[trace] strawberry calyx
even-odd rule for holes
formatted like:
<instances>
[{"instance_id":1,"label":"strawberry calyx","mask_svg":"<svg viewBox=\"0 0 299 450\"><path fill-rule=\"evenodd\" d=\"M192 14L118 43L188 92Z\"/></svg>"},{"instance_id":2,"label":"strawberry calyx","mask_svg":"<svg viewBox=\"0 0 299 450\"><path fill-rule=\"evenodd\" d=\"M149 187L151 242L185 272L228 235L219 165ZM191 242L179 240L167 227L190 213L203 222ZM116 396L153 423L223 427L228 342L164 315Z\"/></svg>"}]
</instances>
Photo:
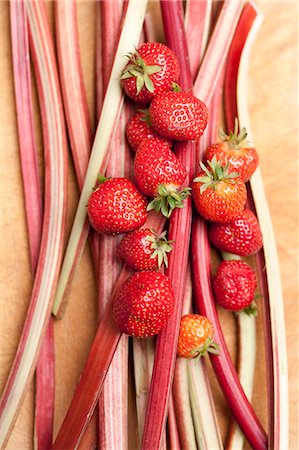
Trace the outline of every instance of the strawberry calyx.
<instances>
[{"instance_id":1,"label":"strawberry calyx","mask_svg":"<svg viewBox=\"0 0 299 450\"><path fill-rule=\"evenodd\" d=\"M150 247L153 251L153 252L150 258L155 259L157 256L159 269L161 267L164 262L165 267L168 267L168 259L167 254L171 252L173 247L172 244L175 241L171 240L167 240L166 236L167 232L167 231L162 232L159 236L152 228L151 231L154 235L154 236L150 235L146 236L146 238L145 239L151 243Z\"/></svg>"},{"instance_id":2,"label":"strawberry calyx","mask_svg":"<svg viewBox=\"0 0 299 450\"><path fill-rule=\"evenodd\" d=\"M140 121L145 122L149 128L152 125L150 116L149 111L149 109L138 109L138 112L141 112L143 114L140 118Z\"/></svg>"},{"instance_id":3,"label":"strawberry calyx","mask_svg":"<svg viewBox=\"0 0 299 450\"><path fill-rule=\"evenodd\" d=\"M191 350L189 354L194 355L194 359L201 358L201 357L206 355L207 352L211 353L215 355L219 355L219 344L215 343L212 338L207 337L204 344L198 347Z\"/></svg>"},{"instance_id":4,"label":"strawberry calyx","mask_svg":"<svg viewBox=\"0 0 299 450\"><path fill-rule=\"evenodd\" d=\"M190 194L191 188L187 187L180 190L171 188L170 190L166 185L160 184L157 189L158 195L148 204L147 209L149 211L154 209L157 212L161 211L162 214L167 218L169 218L175 208L183 208L184 206L183 202Z\"/></svg>"},{"instance_id":5,"label":"strawberry calyx","mask_svg":"<svg viewBox=\"0 0 299 450\"><path fill-rule=\"evenodd\" d=\"M172 92L181 92L182 90L179 84L175 82L172 82Z\"/></svg>"},{"instance_id":6,"label":"strawberry calyx","mask_svg":"<svg viewBox=\"0 0 299 450\"><path fill-rule=\"evenodd\" d=\"M250 148L251 146L248 141L247 138L248 133L247 132L246 128L244 126L239 132L239 127L238 120L239 119L235 118L235 123L234 132L230 131L227 135L222 128L219 131L219 137L223 142L227 142L230 148L233 149L239 150L243 148Z\"/></svg>"},{"instance_id":7,"label":"strawberry calyx","mask_svg":"<svg viewBox=\"0 0 299 450\"><path fill-rule=\"evenodd\" d=\"M136 84L137 96L140 92L144 85L150 93L154 93L154 85L152 81L149 76L162 70L162 67L157 65L147 65L146 63L136 49L135 53L129 53L126 55L129 59L130 63L125 67L123 71L120 79L123 80L134 77L136 78Z\"/></svg>"},{"instance_id":8,"label":"strawberry calyx","mask_svg":"<svg viewBox=\"0 0 299 450\"><path fill-rule=\"evenodd\" d=\"M243 309L244 313L251 317L256 317L258 315L258 311L256 303L253 300L250 305Z\"/></svg>"},{"instance_id":9,"label":"strawberry calyx","mask_svg":"<svg viewBox=\"0 0 299 450\"><path fill-rule=\"evenodd\" d=\"M229 161L224 167L221 160L217 160L216 156L214 156L211 161L207 161L208 167L201 162L200 161L200 166L205 175L194 178L192 182L201 182L202 186L200 188L200 193L203 193L207 188L211 188L215 190L218 183L224 181L231 183L231 184L235 184L236 182L235 178L239 177L239 172L230 172L229 167L230 169L230 165Z\"/></svg>"},{"instance_id":10,"label":"strawberry calyx","mask_svg":"<svg viewBox=\"0 0 299 450\"><path fill-rule=\"evenodd\" d=\"M97 184L101 184L110 179L110 177L105 177L104 175L100 174L98 174L97 177Z\"/></svg>"}]
</instances>

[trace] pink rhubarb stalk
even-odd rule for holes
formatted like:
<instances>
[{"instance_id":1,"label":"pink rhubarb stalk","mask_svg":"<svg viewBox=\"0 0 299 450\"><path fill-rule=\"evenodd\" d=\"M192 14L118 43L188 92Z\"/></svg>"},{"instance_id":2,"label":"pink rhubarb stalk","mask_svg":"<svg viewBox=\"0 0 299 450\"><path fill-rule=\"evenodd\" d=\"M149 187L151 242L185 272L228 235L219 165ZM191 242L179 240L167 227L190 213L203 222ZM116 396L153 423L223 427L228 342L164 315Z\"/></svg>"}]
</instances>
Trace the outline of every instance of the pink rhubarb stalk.
<instances>
[{"instance_id":1,"label":"pink rhubarb stalk","mask_svg":"<svg viewBox=\"0 0 299 450\"><path fill-rule=\"evenodd\" d=\"M170 277L173 287L176 301L174 311L166 326L158 336L152 381L149 395L145 425L142 443L142 449L156 449L160 447L167 416L168 403L172 385L176 357L176 353L185 277L186 276L192 211L190 198L185 200L185 207L179 211L175 211L171 217L168 238L177 242L169 256L169 265L166 273ZM177 1L170 2L162 1L161 6L167 44L171 47L178 59L181 69L180 84L183 90L192 90L192 83L190 69L188 62L188 52L184 29L182 3ZM175 147L176 153L183 163L189 174L187 184L191 181L191 176L194 170L195 148L194 143L178 143ZM176 261L180 261L180 266L177 265Z\"/></svg>"},{"instance_id":2,"label":"pink rhubarb stalk","mask_svg":"<svg viewBox=\"0 0 299 450\"><path fill-rule=\"evenodd\" d=\"M10 7L12 50L14 73L14 80L20 153L24 193L25 206L29 245L31 268L33 274L35 274L39 255L43 216L42 195L38 171L36 141L35 142L32 102L30 64L28 26L24 3L12 1ZM51 447L52 439L55 391L54 386L54 347L53 324L51 319L45 336L36 371L35 410L35 435L36 445L38 449Z\"/></svg>"},{"instance_id":3,"label":"pink rhubarb stalk","mask_svg":"<svg viewBox=\"0 0 299 450\"><path fill-rule=\"evenodd\" d=\"M102 449L113 449L117 450L126 449L128 445L128 433L127 429L128 415L128 341L127 335L122 335L107 374L99 401L99 427L98 446ZM101 1L101 28L102 32L101 47L101 55L97 52L98 57L102 57L102 76L97 79L97 83L101 83L104 93L107 88L121 27L125 2L122 0L113 2ZM114 285L121 270L121 263L117 258L117 248L120 238L102 235L99 241L99 259L98 264L99 268L98 281L99 290L98 294L99 304L99 320L101 320L110 297ZM126 104L112 140L110 154L107 169L107 176L129 176L130 169L131 153L126 142L125 131L126 121L130 112Z\"/></svg>"},{"instance_id":4,"label":"pink rhubarb stalk","mask_svg":"<svg viewBox=\"0 0 299 450\"><path fill-rule=\"evenodd\" d=\"M0 446L2 447L7 441L9 433L17 416L21 403L34 372L37 362L42 340L46 332L51 312L53 298L61 262L65 220L67 152L66 137L54 50L46 14L44 2L35 2L25 3L26 11L29 22L30 35L33 52L33 60L35 68L41 109L44 135L45 159L47 161L45 179L45 207L41 247L31 300L17 352L0 404Z\"/></svg>"},{"instance_id":5,"label":"pink rhubarb stalk","mask_svg":"<svg viewBox=\"0 0 299 450\"><path fill-rule=\"evenodd\" d=\"M264 240L263 250L256 255L256 260L262 297L264 327L266 348L267 376L269 411L269 447L275 449L288 448L288 390L287 357L283 301L277 252L271 217L264 189L261 173L259 167L250 179L250 186L252 194L249 198L258 217ZM261 15L252 4L247 4L244 10L242 18L245 29L245 34L236 34L229 59L232 73L232 80L226 91L226 112L228 125L232 120L232 114L239 118L240 127L246 127L251 142L253 138L251 131L247 96L248 90L248 71L249 53L262 19Z\"/></svg>"},{"instance_id":6,"label":"pink rhubarb stalk","mask_svg":"<svg viewBox=\"0 0 299 450\"><path fill-rule=\"evenodd\" d=\"M209 35L211 17L212 1L210 0L187 0L185 10L185 23L187 43L190 57L190 66L192 78L194 80L198 73L201 61L205 52Z\"/></svg>"}]
</instances>

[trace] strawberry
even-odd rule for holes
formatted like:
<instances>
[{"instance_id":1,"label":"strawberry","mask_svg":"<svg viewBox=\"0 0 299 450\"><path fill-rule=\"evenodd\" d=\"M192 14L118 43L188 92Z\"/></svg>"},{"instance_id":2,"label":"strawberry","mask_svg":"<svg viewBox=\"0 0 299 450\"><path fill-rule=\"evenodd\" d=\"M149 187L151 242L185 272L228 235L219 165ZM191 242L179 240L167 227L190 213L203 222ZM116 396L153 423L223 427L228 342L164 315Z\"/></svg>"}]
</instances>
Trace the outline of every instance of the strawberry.
<instances>
[{"instance_id":1,"label":"strawberry","mask_svg":"<svg viewBox=\"0 0 299 450\"><path fill-rule=\"evenodd\" d=\"M208 161L208 168L202 163L200 163L202 171L198 173L192 184L192 193L195 206L199 213L207 220L215 222L229 222L239 215L243 211L247 196L246 186L236 171L231 173L229 164L223 167L221 161L217 161L215 156L212 161Z\"/></svg>"},{"instance_id":2,"label":"strawberry","mask_svg":"<svg viewBox=\"0 0 299 450\"><path fill-rule=\"evenodd\" d=\"M168 146L171 147L172 141L159 136L157 132L152 127L148 110L139 110L129 121L126 126L126 134L127 138L132 150L136 152L138 147L144 139L155 138L167 143Z\"/></svg>"},{"instance_id":3,"label":"strawberry","mask_svg":"<svg viewBox=\"0 0 299 450\"><path fill-rule=\"evenodd\" d=\"M166 231L165 231L159 235L153 230L149 229L139 229L127 234L121 241L117 251L118 255L130 269L135 271L154 270L158 270L164 262L166 268L168 264L167 255L172 249L171 241L167 241L166 236Z\"/></svg>"},{"instance_id":4,"label":"strawberry","mask_svg":"<svg viewBox=\"0 0 299 450\"><path fill-rule=\"evenodd\" d=\"M146 208L147 203L144 197L138 190L135 184L131 181L125 178L113 178L109 179L99 176L99 185L91 195L87 207L88 214L91 225L100 233L109 234L114 234L123 233L134 230L140 227L145 223L147 216Z\"/></svg>"},{"instance_id":5,"label":"strawberry","mask_svg":"<svg viewBox=\"0 0 299 450\"><path fill-rule=\"evenodd\" d=\"M246 209L236 218L228 223L220 224L222 223L213 223L210 228L209 235L212 243L220 250L243 256L252 255L261 249L262 245L262 236L256 216L250 210Z\"/></svg>"},{"instance_id":6,"label":"strawberry","mask_svg":"<svg viewBox=\"0 0 299 450\"><path fill-rule=\"evenodd\" d=\"M218 345L213 341L214 333L214 329L212 324L206 317L196 314L189 314L182 317L181 319L178 342L178 348L177 352L179 356L187 358L193 358L203 356L208 352L215 354L218 354Z\"/></svg>"},{"instance_id":7,"label":"strawberry","mask_svg":"<svg viewBox=\"0 0 299 450\"><path fill-rule=\"evenodd\" d=\"M122 74L121 79L121 84L126 94L136 102L143 104L149 104L155 95L172 89L172 83L178 80L179 74L179 66L176 57L170 48L160 43L152 42L143 44L140 48L133 53L128 54L129 61Z\"/></svg>"},{"instance_id":8,"label":"strawberry","mask_svg":"<svg viewBox=\"0 0 299 450\"><path fill-rule=\"evenodd\" d=\"M213 281L213 286L217 302L224 308L229 310L236 311L244 310L246 312L252 314L256 313L256 308L248 307L252 304L257 284L257 278L255 273L250 266L249 266L244 262L240 260L231 260L229 261L222 261L219 266Z\"/></svg>"},{"instance_id":9,"label":"strawberry","mask_svg":"<svg viewBox=\"0 0 299 450\"><path fill-rule=\"evenodd\" d=\"M179 191L180 186L184 181L187 175L185 168L180 161L170 149L168 145L156 139L147 139L141 143L136 153L134 163L134 175L137 184L142 193L148 196L155 197L153 201L148 206L148 210L154 209L157 211L161 211L164 216L169 217L175 207L183 208L183 201L188 194L189 187Z\"/></svg>"},{"instance_id":10,"label":"strawberry","mask_svg":"<svg viewBox=\"0 0 299 450\"><path fill-rule=\"evenodd\" d=\"M190 93L182 92L168 92L162 94L156 95L149 108L152 125L155 130L163 137L179 141L198 140L203 133L206 127L208 119L208 110L205 104Z\"/></svg>"},{"instance_id":11,"label":"strawberry","mask_svg":"<svg viewBox=\"0 0 299 450\"><path fill-rule=\"evenodd\" d=\"M148 271L137 272L122 284L117 293L114 303L114 315L116 323L121 331L132 336L143 338L148 338L158 333L164 327L174 308L174 297L171 283L168 277L160 272Z\"/></svg>"},{"instance_id":12,"label":"strawberry","mask_svg":"<svg viewBox=\"0 0 299 450\"><path fill-rule=\"evenodd\" d=\"M206 153L206 159L210 160L215 156L225 164L229 163L231 168L239 173L244 182L248 181L258 165L258 155L256 150L254 147L250 146L247 140L247 132L244 127L238 134L238 121L236 119L234 132L230 132L227 136L222 129L220 130L219 135L221 142L209 146Z\"/></svg>"}]
</instances>

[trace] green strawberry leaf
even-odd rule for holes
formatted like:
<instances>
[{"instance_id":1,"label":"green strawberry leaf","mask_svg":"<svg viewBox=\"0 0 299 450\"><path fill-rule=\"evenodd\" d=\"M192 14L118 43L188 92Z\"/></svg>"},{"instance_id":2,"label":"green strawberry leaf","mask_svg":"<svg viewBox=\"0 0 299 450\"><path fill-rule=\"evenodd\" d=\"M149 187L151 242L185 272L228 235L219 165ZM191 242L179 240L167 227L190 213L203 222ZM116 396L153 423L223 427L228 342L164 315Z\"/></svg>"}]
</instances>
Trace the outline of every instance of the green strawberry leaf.
<instances>
[{"instance_id":1,"label":"green strawberry leaf","mask_svg":"<svg viewBox=\"0 0 299 450\"><path fill-rule=\"evenodd\" d=\"M151 66L146 66L145 68L145 72L147 75L151 75L155 73L160 72L162 69L162 67L157 65L153 65Z\"/></svg>"}]
</instances>

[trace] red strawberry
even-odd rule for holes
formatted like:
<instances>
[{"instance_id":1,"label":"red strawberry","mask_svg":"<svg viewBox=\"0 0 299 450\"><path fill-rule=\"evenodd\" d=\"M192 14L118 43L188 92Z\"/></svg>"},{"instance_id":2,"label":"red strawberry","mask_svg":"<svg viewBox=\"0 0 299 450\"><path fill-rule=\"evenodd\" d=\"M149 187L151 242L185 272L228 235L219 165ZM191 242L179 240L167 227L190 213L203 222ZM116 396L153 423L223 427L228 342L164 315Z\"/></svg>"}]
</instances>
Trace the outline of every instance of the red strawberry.
<instances>
[{"instance_id":1,"label":"red strawberry","mask_svg":"<svg viewBox=\"0 0 299 450\"><path fill-rule=\"evenodd\" d=\"M146 210L147 204L145 198L138 190L135 184L131 181L125 178L114 178L108 179L104 177L100 177L99 181L101 183L91 195L88 204L88 214L91 225L100 233L109 234L114 234L123 233L134 230L140 227L145 223L147 216Z\"/></svg>"},{"instance_id":2,"label":"red strawberry","mask_svg":"<svg viewBox=\"0 0 299 450\"><path fill-rule=\"evenodd\" d=\"M196 140L202 135L206 127L208 119L208 110L205 104L191 94L184 92L168 92L156 96L153 100L149 108L152 125L155 130L163 137L179 141Z\"/></svg>"},{"instance_id":3,"label":"red strawberry","mask_svg":"<svg viewBox=\"0 0 299 450\"><path fill-rule=\"evenodd\" d=\"M167 276L159 272L153 272L148 271L136 273L122 284L116 296L114 304L114 313L115 319L120 331L135 337L143 338L147 338L156 334L164 327L170 315L172 314L174 306L174 296L170 280Z\"/></svg>"},{"instance_id":4,"label":"red strawberry","mask_svg":"<svg viewBox=\"0 0 299 450\"><path fill-rule=\"evenodd\" d=\"M240 260L231 260L229 261L222 261L219 266L213 282L213 286L217 302L224 308L229 310L236 311L245 310L247 313L247 309L253 301L255 292L257 285L257 278L255 272L244 262ZM249 308L248 311L252 315L254 310L256 315L256 308Z\"/></svg>"},{"instance_id":5,"label":"red strawberry","mask_svg":"<svg viewBox=\"0 0 299 450\"><path fill-rule=\"evenodd\" d=\"M170 48L160 43L151 42L143 44L135 53L128 55L129 61L122 74L121 79L121 84L126 94L135 101L141 104L149 104L155 95L172 89L172 83L178 80L179 74L179 66L176 57Z\"/></svg>"},{"instance_id":6,"label":"red strawberry","mask_svg":"<svg viewBox=\"0 0 299 450\"><path fill-rule=\"evenodd\" d=\"M127 234L120 243L118 247L118 255L130 269L135 271L152 270L158 270L164 262L166 268L168 264L167 255L172 249L171 241L167 241L166 236L166 230L160 236L150 229L139 229Z\"/></svg>"},{"instance_id":7,"label":"red strawberry","mask_svg":"<svg viewBox=\"0 0 299 450\"><path fill-rule=\"evenodd\" d=\"M218 222L229 222L239 215L243 211L247 197L246 186L239 176L237 172L230 172L229 164L223 167L220 160L218 162L215 156L212 161L208 161L209 169L202 163L200 163L202 171L198 173L192 184L192 193L195 206L198 211L206 220Z\"/></svg>"},{"instance_id":8,"label":"red strawberry","mask_svg":"<svg viewBox=\"0 0 299 450\"><path fill-rule=\"evenodd\" d=\"M133 151L137 152L136 151L139 145L146 139L155 138L167 143L168 146L171 147L172 141L164 138L158 135L158 134L151 125L150 117L148 110L139 110L130 120L127 124L126 129L126 135L129 143Z\"/></svg>"},{"instance_id":9,"label":"red strawberry","mask_svg":"<svg viewBox=\"0 0 299 450\"><path fill-rule=\"evenodd\" d=\"M187 358L193 358L203 356L208 352L218 354L218 345L213 342L214 332L213 324L205 317L197 314L190 314L182 317L181 319L178 343L178 348L177 352L179 356Z\"/></svg>"},{"instance_id":10,"label":"red strawberry","mask_svg":"<svg viewBox=\"0 0 299 450\"><path fill-rule=\"evenodd\" d=\"M258 165L258 155L256 149L250 145L246 139L247 135L246 129L244 127L238 134L238 122L236 119L235 131L228 134L230 135L225 134L221 129L219 135L221 142L212 145L207 149L206 158L207 160L211 160L215 156L225 164L229 163L231 168L239 173L244 182L248 181Z\"/></svg>"},{"instance_id":11,"label":"red strawberry","mask_svg":"<svg viewBox=\"0 0 299 450\"><path fill-rule=\"evenodd\" d=\"M209 235L212 242L218 249L242 256L252 255L262 248L262 237L258 221L255 215L250 210L245 209L239 216L230 222L222 224L220 223L213 223L211 226Z\"/></svg>"},{"instance_id":12,"label":"red strawberry","mask_svg":"<svg viewBox=\"0 0 299 450\"><path fill-rule=\"evenodd\" d=\"M189 187L179 191L179 188L184 181L187 175L185 168L180 161L170 149L168 145L156 139L147 139L142 142L137 150L134 162L134 175L137 184L142 193L156 198L148 205L148 210L154 209L157 211L161 211L164 216L169 217L175 207L183 207L183 201L188 194Z\"/></svg>"}]
</instances>

